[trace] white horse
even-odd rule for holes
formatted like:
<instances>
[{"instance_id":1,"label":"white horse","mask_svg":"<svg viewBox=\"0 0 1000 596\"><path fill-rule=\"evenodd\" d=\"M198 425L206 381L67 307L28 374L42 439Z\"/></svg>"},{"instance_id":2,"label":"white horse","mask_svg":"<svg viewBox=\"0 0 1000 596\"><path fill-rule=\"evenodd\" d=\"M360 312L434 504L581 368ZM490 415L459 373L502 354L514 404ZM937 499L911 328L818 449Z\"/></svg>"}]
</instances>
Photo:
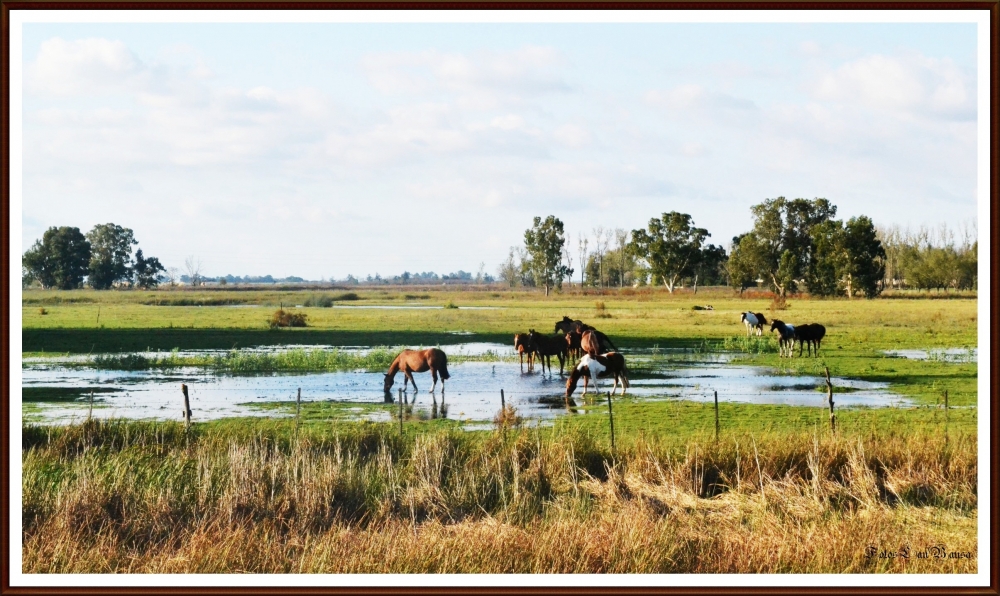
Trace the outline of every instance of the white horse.
<instances>
[{"instance_id":1,"label":"white horse","mask_svg":"<svg viewBox=\"0 0 1000 596\"><path fill-rule=\"evenodd\" d=\"M762 314L748 311L741 314L741 320L746 326L748 338L750 336L753 330L756 330L757 335L761 337L763 328L767 321Z\"/></svg>"}]
</instances>

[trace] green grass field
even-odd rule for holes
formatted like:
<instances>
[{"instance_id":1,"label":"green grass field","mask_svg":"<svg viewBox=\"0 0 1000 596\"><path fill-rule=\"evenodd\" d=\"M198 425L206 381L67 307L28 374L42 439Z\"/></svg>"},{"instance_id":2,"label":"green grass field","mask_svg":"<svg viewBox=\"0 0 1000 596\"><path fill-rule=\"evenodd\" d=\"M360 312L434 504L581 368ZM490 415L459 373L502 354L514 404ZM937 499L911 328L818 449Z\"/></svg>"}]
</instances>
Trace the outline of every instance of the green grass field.
<instances>
[{"instance_id":1,"label":"green grass field","mask_svg":"<svg viewBox=\"0 0 1000 596\"><path fill-rule=\"evenodd\" d=\"M837 409L837 433L832 433L826 408L720 403L718 440L712 404L626 397L613 400L616 449L611 447L606 400L577 400L553 425L537 429L505 419L481 432L466 432L457 420L426 417L406 407L402 433L393 404L304 403L297 421L294 402L258 403L253 407L282 417L225 419L195 424L189 434L178 424L111 420L55 429L23 424L24 572L861 572L968 572L977 568L977 364L886 357L884 350L977 347L976 299L789 300L789 309L771 313L767 297L738 299L727 288L671 295L659 290L556 294L498 291L360 289L344 300L345 290L292 291L25 292L22 302L24 355L91 354L119 366L149 367L131 353L142 350L226 349L265 345L401 346L493 341L510 345L513 333L535 328L547 334L564 314L604 330L621 348L737 349L745 332L738 313L749 310L794 323L817 322L828 327L820 358L780 358L763 343L738 356L744 363L821 376L825 366L834 376L889 383L891 391L913 398L916 408ZM300 350L276 360L216 362L217 370L358 367L346 354ZM273 310L309 304L490 307L399 310L305 307L308 328L270 330L266 322ZM917 551L938 543L963 556L954 560L889 560L865 557L867 546L896 550L904 542ZM71 392L37 390L25 395L31 403L72 399ZM379 368L388 355L379 353L368 364ZM939 408L946 390L952 410Z\"/></svg>"}]
</instances>

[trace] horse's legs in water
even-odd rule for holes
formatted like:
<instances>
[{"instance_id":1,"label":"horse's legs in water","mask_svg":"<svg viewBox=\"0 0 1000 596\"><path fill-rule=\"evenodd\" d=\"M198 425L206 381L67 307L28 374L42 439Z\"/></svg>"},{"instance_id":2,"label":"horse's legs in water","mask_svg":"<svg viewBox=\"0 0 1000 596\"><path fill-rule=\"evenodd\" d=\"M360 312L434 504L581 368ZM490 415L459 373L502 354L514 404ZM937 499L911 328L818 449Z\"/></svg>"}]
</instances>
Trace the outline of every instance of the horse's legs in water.
<instances>
[{"instance_id":1,"label":"horse's legs in water","mask_svg":"<svg viewBox=\"0 0 1000 596\"><path fill-rule=\"evenodd\" d=\"M436 370L433 368L431 368L432 377L433 381L431 392L433 394L435 390L438 379L438 375ZM442 381L442 386L443 384L443 379Z\"/></svg>"},{"instance_id":2,"label":"horse's legs in water","mask_svg":"<svg viewBox=\"0 0 1000 596\"><path fill-rule=\"evenodd\" d=\"M406 380L407 379L413 385L414 393L418 392L417 391L417 387L412 375L411 371L407 370L404 370ZM405 380L404 382L404 391L405 389Z\"/></svg>"}]
</instances>

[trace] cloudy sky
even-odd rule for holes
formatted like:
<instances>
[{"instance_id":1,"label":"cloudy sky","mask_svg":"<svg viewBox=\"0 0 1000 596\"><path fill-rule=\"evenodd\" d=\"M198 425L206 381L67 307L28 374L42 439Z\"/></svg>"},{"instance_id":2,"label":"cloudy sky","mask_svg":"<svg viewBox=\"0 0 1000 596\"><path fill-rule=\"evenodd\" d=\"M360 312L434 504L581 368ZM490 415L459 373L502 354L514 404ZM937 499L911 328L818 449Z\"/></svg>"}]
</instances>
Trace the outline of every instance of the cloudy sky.
<instances>
[{"instance_id":1,"label":"cloudy sky","mask_svg":"<svg viewBox=\"0 0 1000 596\"><path fill-rule=\"evenodd\" d=\"M977 41L975 24L586 24L26 24L23 28L23 251L50 226L70 225L84 230L109 221L132 228L145 253L179 269L189 254L201 259L206 274L298 276L313 279L424 271L475 271L481 262L492 272L536 216L558 215L573 238L598 226L635 229L666 210L686 211L722 245L750 227L749 206L775 196L829 198L843 218L866 213L881 225L960 224L977 218Z\"/></svg>"}]
</instances>

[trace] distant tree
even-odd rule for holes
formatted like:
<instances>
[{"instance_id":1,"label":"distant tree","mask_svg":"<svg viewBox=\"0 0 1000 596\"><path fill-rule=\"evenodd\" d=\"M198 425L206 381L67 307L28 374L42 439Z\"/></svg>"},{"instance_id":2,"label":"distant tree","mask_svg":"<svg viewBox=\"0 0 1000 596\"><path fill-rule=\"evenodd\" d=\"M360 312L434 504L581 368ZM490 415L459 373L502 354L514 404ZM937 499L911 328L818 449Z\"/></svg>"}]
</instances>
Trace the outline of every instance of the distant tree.
<instances>
[{"instance_id":1,"label":"distant tree","mask_svg":"<svg viewBox=\"0 0 1000 596\"><path fill-rule=\"evenodd\" d=\"M141 249L136 251L135 259L135 263L132 268L133 278L133 282L136 288L143 289L156 288L165 278L160 274L166 271L157 258L153 257L146 259L143 254ZM226 284L225 278L220 278L220 284Z\"/></svg>"},{"instance_id":2,"label":"distant tree","mask_svg":"<svg viewBox=\"0 0 1000 596\"><path fill-rule=\"evenodd\" d=\"M616 261L618 268L618 280L620 288L624 287L628 271L630 270L629 263L629 252L627 248L629 240L629 232L622 228L617 228L613 230L613 236L615 241Z\"/></svg>"},{"instance_id":3,"label":"distant tree","mask_svg":"<svg viewBox=\"0 0 1000 596\"><path fill-rule=\"evenodd\" d=\"M676 212L670 212L649 221L648 230L632 230L631 249L635 255L645 259L648 264L655 283L661 280L671 294L680 279L691 275L693 266L698 261L704 240L710 235L706 229L694 227L691 215Z\"/></svg>"},{"instance_id":4,"label":"distant tree","mask_svg":"<svg viewBox=\"0 0 1000 596\"><path fill-rule=\"evenodd\" d=\"M563 223L557 217L549 215L544 221L539 217L534 218L532 228L526 230L524 236L525 248L530 258L530 269L535 282L545 288L545 295L548 296L550 288L554 286L561 288L562 282L569 270L562 262L563 249L565 244L564 229Z\"/></svg>"},{"instance_id":5,"label":"distant tree","mask_svg":"<svg viewBox=\"0 0 1000 596\"><path fill-rule=\"evenodd\" d=\"M836 215L836 207L825 199L787 199L780 197L753 206L751 210L754 218L753 230L742 237L739 244L743 262L753 264L755 276L764 278L776 292L783 296L788 292L796 290L796 280L804 278L811 265L813 257L812 228L816 225L831 219Z\"/></svg>"},{"instance_id":6,"label":"distant tree","mask_svg":"<svg viewBox=\"0 0 1000 596\"><path fill-rule=\"evenodd\" d=\"M844 230L842 222L838 220L831 220L815 225L811 231L811 236L813 247L812 259L805 273L804 280L810 294L818 296L833 296L842 291L842 277L846 264L846 254Z\"/></svg>"},{"instance_id":7,"label":"distant tree","mask_svg":"<svg viewBox=\"0 0 1000 596\"><path fill-rule=\"evenodd\" d=\"M132 246L138 244L131 229L122 227L112 223L96 225L91 231L86 234L91 246L91 257L89 267L88 284L95 289L110 289L114 284L127 281L131 278L132 254Z\"/></svg>"},{"instance_id":8,"label":"distant tree","mask_svg":"<svg viewBox=\"0 0 1000 596\"><path fill-rule=\"evenodd\" d=\"M91 258L91 244L77 227L50 227L22 257L22 281L37 281L45 288L72 289L79 287L87 274Z\"/></svg>"},{"instance_id":9,"label":"distant tree","mask_svg":"<svg viewBox=\"0 0 1000 596\"><path fill-rule=\"evenodd\" d=\"M744 234L733 238L729 257L726 263L726 269L728 274L730 286L739 290L740 294L747 288L756 283L759 257L759 251L756 239L748 234ZM746 237L751 238L743 243Z\"/></svg>"},{"instance_id":10,"label":"distant tree","mask_svg":"<svg viewBox=\"0 0 1000 596\"><path fill-rule=\"evenodd\" d=\"M581 275L581 289L584 284L584 276L587 265L587 259L589 255L588 250L588 246L589 240L582 233L578 233L578 259Z\"/></svg>"},{"instance_id":11,"label":"distant tree","mask_svg":"<svg viewBox=\"0 0 1000 596\"><path fill-rule=\"evenodd\" d=\"M514 258L514 246L510 250L507 254L507 258L502 261L497 269L497 279L506 284L510 288L516 287L518 279L521 278L520 271Z\"/></svg>"},{"instance_id":12,"label":"distant tree","mask_svg":"<svg viewBox=\"0 0 1000 596\"><path fill-rule=\"evenodd\" d=\"M698 285L700 281L705 285L724 283L725 271L725 265L728 257L724 248L720 246L712 245L706 245L701 250L697 257L695 262L692 267L693 274L692 278L694 292L697 293Z\"/></svg>"},{"instance_id":13,"label":"distant tree","mask_svg":"<svg viewBox=\"0 0 1000 596\"><path fill-rule=\"evenodd\" d=\"M188 256L185 260L185 269L191 285L196 286L201 285L202 281L201 274L202 263L201 260L193 256Z\"/></svg>"},{"instance_id":14,"label":"distant tree","mask_svg":"<svg viewBox=\"0 0 1000 596\"><path fill-rule=\"evenodd\" d=\"M885 268L886 255L871 219L865 216L850 218L844 227L844 245L846 256L843 260L842 276L848 297L852 297L857 289L867 298L876 297L881 291Z\"/></svg>"}]
</instances>

